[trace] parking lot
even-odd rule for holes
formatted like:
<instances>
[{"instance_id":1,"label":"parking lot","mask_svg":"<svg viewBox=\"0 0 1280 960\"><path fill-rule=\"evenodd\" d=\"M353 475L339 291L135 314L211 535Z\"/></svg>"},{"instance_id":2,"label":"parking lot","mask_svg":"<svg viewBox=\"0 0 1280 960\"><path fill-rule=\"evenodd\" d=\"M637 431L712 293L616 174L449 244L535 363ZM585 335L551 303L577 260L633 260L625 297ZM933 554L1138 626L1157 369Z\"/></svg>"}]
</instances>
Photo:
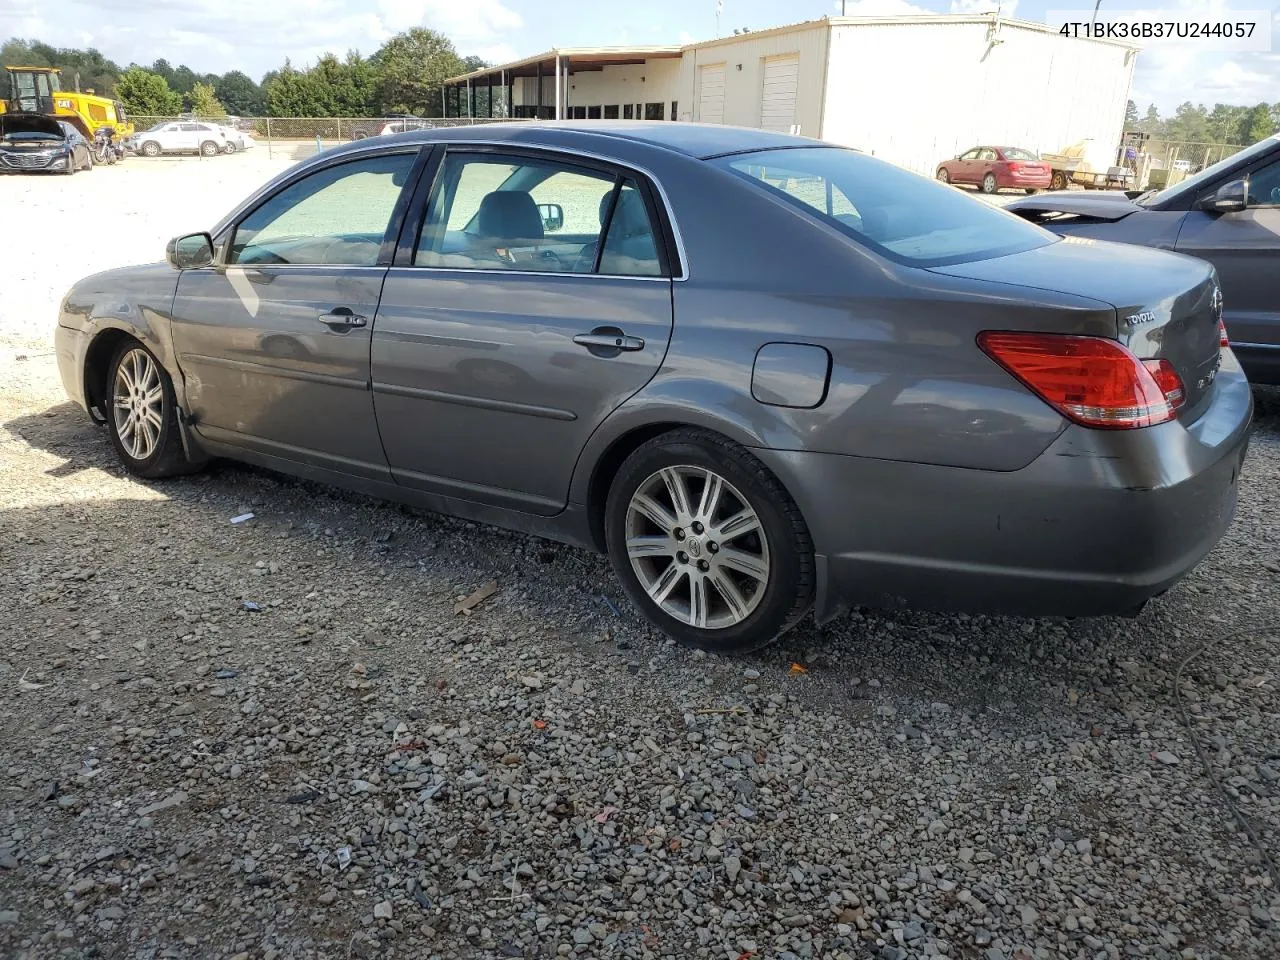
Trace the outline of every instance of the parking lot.
<instances>
[{"instance_id":1,"label":"parking lot","mask_svg":"<svg viewBox=\"0 0 1280 960\"><path fill-rule=\"evenodd\" d=\"M169 236L209 226L246 193L289 164L262 151L209 159L140 160L71 177L0 177L6 292L0 303L0 789L0 957L375 957L968 958L1265 958L1280 955L1280 899L1267 871L1280 862L1280 506L1280 399L1263 392L1233 530L1189 578L1134 619L1058 622L858 612L819 631L806 622L761 654L732 659L687 652L651 632L627 605L603 558L522 536L413 512L246 467L222 464L195 478L146 485L121 471L106 436L63 396L48 340L64 288L90 271L162 257ZM498 590L466 613L454 604L492 582Z\"/></svg>"}]
</instances>

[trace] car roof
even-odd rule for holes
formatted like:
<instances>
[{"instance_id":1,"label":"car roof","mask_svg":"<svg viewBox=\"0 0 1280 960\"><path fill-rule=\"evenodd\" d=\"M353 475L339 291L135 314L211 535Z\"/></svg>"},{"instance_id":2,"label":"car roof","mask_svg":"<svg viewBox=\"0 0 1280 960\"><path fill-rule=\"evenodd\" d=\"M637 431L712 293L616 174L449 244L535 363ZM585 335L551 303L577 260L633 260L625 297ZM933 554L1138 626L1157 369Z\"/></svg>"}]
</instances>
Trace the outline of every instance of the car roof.
<instances>
[{"instance_id":1,"label":"car roof","mask_svg":"<svg viewBox=\"0 0 1280 960\"><path fill-rule=\"evenodd\" d=\"M669 121L591 121L507 121L413 131L387 137L388 142L425 142L460 140L499 140L517 145L546 146L560 148L600 149L603 141L612 141L613 152L624 151L628 142L664 149L702 159L729 154L790 147L829 147L833 145L807 138L744 127Z\"/></svg>"}]
</instances>

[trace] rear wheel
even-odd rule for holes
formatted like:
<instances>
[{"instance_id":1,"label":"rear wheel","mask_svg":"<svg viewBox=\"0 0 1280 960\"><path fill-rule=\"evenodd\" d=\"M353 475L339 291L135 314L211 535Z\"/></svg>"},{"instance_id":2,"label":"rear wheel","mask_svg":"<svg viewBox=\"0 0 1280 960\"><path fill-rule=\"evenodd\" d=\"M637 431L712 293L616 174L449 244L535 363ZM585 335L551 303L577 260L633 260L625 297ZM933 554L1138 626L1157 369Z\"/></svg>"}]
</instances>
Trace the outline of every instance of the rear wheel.
<instances>
[{"instance_id":1,"label":"rear wheel","mask_svg":"<svg viewBox=\"0 0 1280 960\"><path fill-rule=\"evenodd\" d=\"M993 173L987 173L982 180L981 187L983 193L990 194L994 194L997 190L998 186L997 181Z\"/></svg>"},{"instance_id":2,"label":"rear wheel","mask_svg":"<svg viewBox=\"0 0 1280 960\"><path fill-rule=\"evenodd\" d=\"M1063 190L1067 189L1067 179L1063 171L1054 171L1052 175L1050 187L1051 190Z\"/></svg>"},{"instance_id":3,"label":"rear wheel","mask_svg":"<svg viewBox=\"0 0 1280 960\"><path fill-rule=\"evenodd\" d=\"M950 182L949 172L945 168L941 168L937 171L936 178L937 180L945 184Z\"/></svg>"},{"instance_id":4,"label":"rear wheel","mask_svg":"<svg viewBox=\"0 0 1280 960\"><path fill-rule=\"evenodd\" d=\"M128 471L143 478L154 479L189 472L193 466L185 455L177 417L177 405L171 380L155 356L138 341L125 340L116 353L109 368L105 393L108 400L107 423L112 443L120 459Z\"/></svg>"},{"instance_id":5,"label":"rear wheel","mask_svg":"<svg viewBox=\"0 0 1280 960\"><path fill-rule=\"evenodd\" d=\"M1033 195L1038 192L1037 188L1025 188L1025 193L1028 195Z\"/></svg>"},{"instance_id":6,"label":"rear wheel","mask_svg":"<svg viewBox=\"0 0 1280 960\"><path fill-rule=\"evenodd\" d=\"M159 143L155 141L145 141L141 147L141 152L144 156L152 158L159 156L161 152L161 148Z\"/></svg>"},{"instance_id":7,"label":"rear wheel","mask_svg":"<svg viewBox=\"0 0 1280 960\"><path fill-rule=\"evenodd\" d=\"M212 157L217 155L221 150L214 141L203 141L200 146L200 153L206 157Z\"/></svg>"},{"instance_id":8,"label":"rear wheel","mask_svg":"<svg viewBox=\"0 0 1280 960\"><path fill-rule=\"evenodd\" d=\"M797 506L776 478L748 451L720 436L693 428L666 433L642 445L627 458L613 481L606 506L606 535L611 562L630 599L652 623L684 645L725 652L751 650L770 643L807 613L814 599L813 543Z\"/></svg>"}]
</instances>

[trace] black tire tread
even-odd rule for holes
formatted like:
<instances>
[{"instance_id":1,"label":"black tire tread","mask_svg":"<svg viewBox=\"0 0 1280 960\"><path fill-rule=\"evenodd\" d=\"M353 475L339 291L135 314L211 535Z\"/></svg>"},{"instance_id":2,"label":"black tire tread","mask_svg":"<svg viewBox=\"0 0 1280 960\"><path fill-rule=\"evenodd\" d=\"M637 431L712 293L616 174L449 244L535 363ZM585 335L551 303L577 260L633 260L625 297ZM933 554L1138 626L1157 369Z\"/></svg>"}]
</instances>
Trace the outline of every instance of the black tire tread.
<instances>
[{"instance_id":1,"label":"black tire tread","mask_svg":"<svg viewBox=\"0 0 1280 960\"><path fill-rule=\"evenodd\" d=\"M682 427L660 434L637 447L621 465L615 478L624 476L633 462L644 457L650 452L675 443L686 443L708 447L714 457L728 461L751 477L765 489L789 526L799 561L799 571L794 583L791 605L775 635L732 647L734 653L748 653L770 645L804 618L812 608L816 591L816 570L812 538L798 506L780 481L764 464L741 445L715 432L695 427Z\"/></svg>"}]
</instances>

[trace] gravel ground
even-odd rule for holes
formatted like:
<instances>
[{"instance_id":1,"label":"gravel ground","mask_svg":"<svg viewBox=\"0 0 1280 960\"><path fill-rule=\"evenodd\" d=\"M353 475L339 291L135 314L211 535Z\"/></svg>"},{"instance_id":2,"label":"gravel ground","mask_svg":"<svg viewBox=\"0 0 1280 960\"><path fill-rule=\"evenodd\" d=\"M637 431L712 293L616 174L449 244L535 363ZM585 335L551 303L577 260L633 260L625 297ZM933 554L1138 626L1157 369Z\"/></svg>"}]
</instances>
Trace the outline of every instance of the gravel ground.
<instances>
[{"instance_id":1,"label":"gravel ground","mask_svg":"<svg viewBox=\"0 0 1280 960\"><path fill-rule=\"evenodd\" d=\"M136 214L119 244L68 245L81 182L0 179L0 204L35 242L9 259L29 309L0 308L0 690L0 957L383 957L960 958L1277 957L1280 902L1265 870L1280 841L1280 677L1277 636L1253 632L1210 647L1180 673L1193 741L1173 699L1179 664L1207 638L1276 622L1280 400L1264 394L1236 526L1187 581L1131 621L1048 622L860 613L820 631L806 623L765 653L732 660L685 651L651 633L624 603L603 559L533 539L429 516L229 464L191 479L145 485L123 475L102 434L65 400L43 338L69 274L155 256L167 234L209 223L269 169L236 157L94 171L131 188L102 198ZM498 591L465 614L457 599L494 582Z\"/></svg>"}]
</instances>

